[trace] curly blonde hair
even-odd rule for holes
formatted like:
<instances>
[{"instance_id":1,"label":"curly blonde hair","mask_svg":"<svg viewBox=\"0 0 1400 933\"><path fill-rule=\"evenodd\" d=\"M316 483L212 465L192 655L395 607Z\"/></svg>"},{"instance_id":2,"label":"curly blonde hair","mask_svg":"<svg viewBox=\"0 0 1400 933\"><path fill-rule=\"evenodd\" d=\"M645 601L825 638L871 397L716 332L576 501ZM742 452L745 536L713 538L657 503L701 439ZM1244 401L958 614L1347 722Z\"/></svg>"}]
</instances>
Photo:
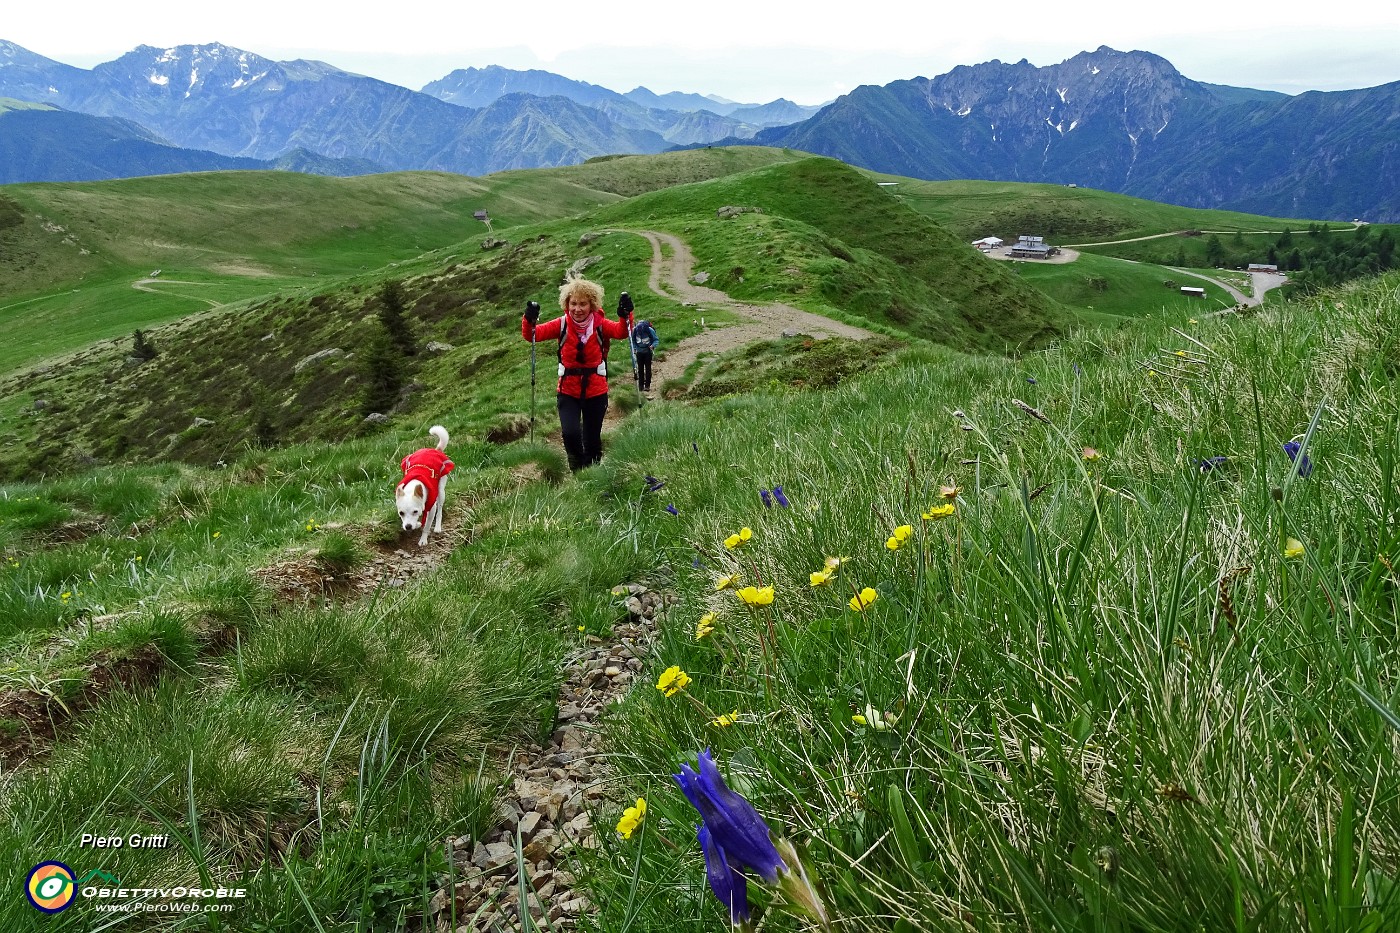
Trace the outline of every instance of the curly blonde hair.
<instances>
[{"instance_id":1,"label":"curly blonde hair","mask_svg":"<svg viewBox=\"0 0 1400 933\"><path fill-rule=\"evenodd\" d=\"M603 308L604 290L601 285L580 277L568 277L560 288L559 297L561 311L567 311L570 298L578 297L587 299L592 310L597 311Z\"/></svg>"}]
</instances>

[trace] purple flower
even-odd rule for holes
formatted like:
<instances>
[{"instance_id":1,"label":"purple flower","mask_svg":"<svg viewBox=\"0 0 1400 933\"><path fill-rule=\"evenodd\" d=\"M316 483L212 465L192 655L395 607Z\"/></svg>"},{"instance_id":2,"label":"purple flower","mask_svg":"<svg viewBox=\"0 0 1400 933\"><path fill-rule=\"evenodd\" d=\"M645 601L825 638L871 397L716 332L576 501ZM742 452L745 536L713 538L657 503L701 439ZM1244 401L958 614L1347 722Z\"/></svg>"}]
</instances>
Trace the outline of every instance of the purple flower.
<instances>
[{"instance_id":1,"label":"purple flower","mask_svg":"<svg viewBox=\"0 0 1400 933\"><path fill-rule=\"evenodd\" d=\"M1026 382L1032 385L1036 385L1037 381L1032 377L1026 377Z\"/></svg>"},{"instance_id":2,"label":"purple flower","mask_svg":"<svg viewBox=\"0 0 1400 933\"><path fill-rule=\"evenodd\" d=\"M1082 370L1079 364L1073 364L1073 369L1076 376L1082 375Z\"/></svg>"},{"instance_id":3,"label":"purple flower","mask_svg":"<svg viewBox=\"0 0 1400 933\"><path fill-rule=\"evenodd\" d=\"M790 507L790 503L784 493L781 485L773 487L772 493L774 498L778 505L784 508Z\"/></svg>"},{"instance_id":4,"label":"purple flower","mask_svg":"<svg viewBox=\"0 0 1400 933\"><path fill-rule=\"evenodd\" d=\"M680 515L674 504L669 504L665 507L665 511L675 516Z\"/></svg>"},{"instance_id":5,"label":"purple flower","mask_svg":"<svg viewBox=\"0 0 1400 933\"><path fill-rule=\"evenodd\" d=\"M716 898L729 909L731 926L737 927L749 921L750 913L747 897L747 881L742 874L730 867L724 851L714 840L708 828L702 824L698 831L698 837L705 859L707 879Z\"/></svg>"},{"instance_id":6,"label":"purple flower","mask_svg":"<svg viewBox=\"0 0 1400 933\"><path fill-rule=\"evenodd\" d=\"M698 445L696 442L692 442L692 448L695 453L698 454Z\"/></svg>"},{"instance_id":7,"label":"purple flower","mask_svg":"<svg viewBox=\"0 0 1400 933\"><path fill-rule=\"evenodd\" d=\"M657 478L648 474L645 478L647 485L646 492L654 492L658 491L666 485L666 480Z\"/></svg>"},{"instance_id":8,"label":"purple flower","mask_svg":"<svg viewBox=\"0 0 1400 933\"><path fill-rule=\"evenodd\" d=\"M1209 473L1217 467L1225 465L1228 461L1228 457L1221 455L1198 460L1197 465L1202 473Z\"/></svg>"},{"instance_id":9,"label":"purple flower","mask_svg":"<svg viewBox=\"0 0 1400 933\"><path fill-rule=\"evenodd\" d=\"M773 503L771 495L768 489L760 489L759 493L763 505L766 507L771 509Z\"/></svg>"},{"instance_id":10,"label":"purple flower","mask_svg":"<svg viewBox=\"0 0 1400 933\"><path fill-rule=\"evenodd\" d=\"M1301 452L1301 445L1293 440L1282 445L1290 460L1298 464L1297 472L1300 477L1309 477L1313 470L1313 465L1308 455Z\"/></svg>"},{"instance_id":11,"label":"purple flower","mask_svg":"<svg viewBox=\"0 0 1400 933\"><path fill-rule=\"evenodd\" d=\"M768 882L776 881L779 871L787 868L772 841L769 827L747 800L727 787L707 749L698 754L699 772L686 763L681 764L681 773L673 775L686 797L699 812L712 844L723 852L725 868L732 864L742 870L754 872Z\"/></svg>"}]
</instances>

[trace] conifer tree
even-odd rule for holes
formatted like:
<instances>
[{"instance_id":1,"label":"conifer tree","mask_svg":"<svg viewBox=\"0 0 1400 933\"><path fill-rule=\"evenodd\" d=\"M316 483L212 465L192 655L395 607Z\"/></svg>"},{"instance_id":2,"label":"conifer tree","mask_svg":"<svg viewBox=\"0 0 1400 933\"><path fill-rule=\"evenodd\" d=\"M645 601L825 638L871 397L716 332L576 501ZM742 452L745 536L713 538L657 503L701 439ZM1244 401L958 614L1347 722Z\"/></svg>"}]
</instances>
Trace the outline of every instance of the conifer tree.
<instances>
[{"instance_id":1,"label":"conifer tree","mask_svg":"<svg viewBox=\"0 0 1400 933\"><path fill-rule=\"evenodd\" d=\"M405 300L401 283L395 279L384 283L380 293L380 307L378 318L388 336L393 347L404 356L413 356L418 353L411 327L406 315Z\"/></svg>"}]
</instances>

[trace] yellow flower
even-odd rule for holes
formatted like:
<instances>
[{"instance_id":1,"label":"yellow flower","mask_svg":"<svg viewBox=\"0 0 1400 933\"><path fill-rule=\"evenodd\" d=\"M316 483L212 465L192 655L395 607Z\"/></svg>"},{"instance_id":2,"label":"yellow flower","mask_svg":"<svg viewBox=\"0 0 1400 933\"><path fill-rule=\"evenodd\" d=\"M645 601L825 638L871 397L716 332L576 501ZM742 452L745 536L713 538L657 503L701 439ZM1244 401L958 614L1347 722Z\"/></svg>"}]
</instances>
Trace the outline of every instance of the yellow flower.
<instances>
[{"instance_id":1,"label":"yellow flower","mask_svg":"<svg viewBox=\"0 0 1400 933\"><path fill-rule=\"evenodd\" d=\"M577 627L577 631L582 632L586 631L586 626L584 625L578 625Z\"/></svg>"},{"instance_id":2,"label":"yellow flower","mask_svg":"<svg viewBox=\"0 0 1400 933\"><path fill-rule=\"evenodd\" d=\"M939 506L935 506L922 513L923 520L937 520L952 516L956 511L956 507L953 503L949 503Z\"/></svg>"},{"instance_id":3,"label":"yellow flower","mask_svg":"<svg viewBox=\"0 0 1400 933\"><path fill-rule=\"evenodd\" d=\"M728 549L735 549L752 538L752 530L748 527L743 527L738 533L728 536L724 542L724 546Z\"/></svg>"},{"instance_id":4,"label":"yellow flower","mask_svg":"<svg viewBox=\"0 0 1400 933\"><path fill-rule=\"evenodd\" d=\"M903 546L910 538L913 532L912 526L905 524L895 528L891 537L886 540L886 547L890 550L897 550Z\"/></svg>"},{"instance_id":5,"label":"yellow flower","mask_svg":"<svg viewBox=\"0 0 1400 933\"><path fill-rule=\"evenodd\" d=\"M718 591L733 587L738 581L739 576L737 573L719 577L715 583L715 590Z\"/></svg>"},{"instance_id":6,"label":"yellow flower","mask_svg":"<svg viewBox=\"0 0 1400 933\"><path fill-rule=\"evenodd\" d=\"M645 817L647 806L644 798L638 797L634 806L627 808L617 825L616 830L623 839L629 839Z\"/></svg>"},{"instance_id":7,"label":"yellow flower","mask_svg":"<svg viewBox=\"0 0 1400 933\"><path fill-rule=\"evenodd\" d=\"M736 708L730 714L723 714L712 720L710 724L717 727L728 727L738 722L739 712Z\"/></svg>"},{"instance_id":8,"label":"yellow flower","mask_svg":"<svg viewBox=\"0 0 1400 933\"><path fill-rule=\"evenodd\" d=\"M856 714L852 716L852 721L857 724L862 726L867 725L867 721L866 717L860 714Z\"/></svg>"},{"instance_id":9,"label":"yellow flower","mask_svg":"<svg viewBox=\"0 0 1400 933\"><path fill-rule=\"evenodd\" d=\"M66 600L70 599L72 595L71 592L64 591L61 595L61 599Z\"/></svg>"},{"instance_id":10,"label":"yellow flower","mask_svg":"<svg viewBox=\"0 0 1400 933\"><path fill-rule=\"evenodd\" d=\"M666 697L670 697L681 691L691 682L691 678L677 666L673 665L664 671L660 676L656 685L657 689L663 692Z\"/></svg>"},{"instance_id":11,"label":"yellow flower","mask_svg":"<svg viewBox=\"0 0 1400 933\"><path fill-rule=\"evenodd\" d=\"M748 586L736 591L736 595L748 606L757 606L770 605L774 599L774 590L772 586L767 586L760 588Z\"/></svg>"},{"instance_id":12,"label":"yellow flower","mask_svg":"<svg viewBox=\"0 0 1400 933\"><path fill-rule=\"evenodd\" d=\"M1194 318L1190 318L1187 323L1193 326L1198 324L1198 320Z\"/></svg>"},{"instance_id":13,"label":"yellow flower","mask_svg":"<svg viewBox=\"0 0 1400 933\"><path fill-rule=\"evenodd\" d=\"M217 531L213 533L212 537L213 539L217 539L221 537L221 532Z\"/></svg>"},{"instance_id":14,"label":"yellow flower","mask_svg":"<svg viewBox=\"0 0 1400 933\"><path fill-rule=\"evenodd\" d=\"M1187 355L1187 351L1179 349L1180 350L1175 351L1175 355L1180 358L1186 358L1188 354Z\"/></svg>"},{"instance_id":15,"label":"yellow flower","mask_svg":"<svg viewBox=\"0 0 1400 933\"><path fill-rule=\"evenodd\" d=\"M826 569L809 574L809 579L811 587L816 587L829 584L834 572Z\"/></svg>"},{"instance_id":16,"label":"yellow flower","mask_svg":"<svg viewBox=\"0 0 1400 933\"><path fill-rule=\"evenodd\" d=\"M1289 537L1286 542L1284 552L1284 556L1289 559L1301 557L1304 552L1304 545L1296 538Z\"/></svg>"},{"instance_id":17,"label":"yellow flower","mask_svg":"<svg viewBox=\"0 0 1400 933\"><path fill-rule=\"evenodd\" d=\"M877 591L869 587L862 589L857 596L853 596L849 602L850 608L855 611L862 612L875 601L879 598Z\"/></svg>"},{"instance_id":18,"label":"yellow flower","mask_svg":"<svg viewBox=\"0 0 1400 933\"><path fill-rule=\"evenodd\" d=\"M697 641L712 633L714 629L714 621L715 617L713 613L706 613L697 622L695 637Z\"/></svg>"}]
</instances>

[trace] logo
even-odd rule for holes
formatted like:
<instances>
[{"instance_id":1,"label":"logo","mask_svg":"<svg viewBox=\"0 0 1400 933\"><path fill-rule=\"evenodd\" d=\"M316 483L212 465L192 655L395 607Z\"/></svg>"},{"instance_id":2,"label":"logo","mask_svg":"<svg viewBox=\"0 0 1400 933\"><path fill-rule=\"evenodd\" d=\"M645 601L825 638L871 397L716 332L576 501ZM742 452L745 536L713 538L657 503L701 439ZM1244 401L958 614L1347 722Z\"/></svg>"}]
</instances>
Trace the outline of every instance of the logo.
<instances>
[{"instance_id":1,"label":"logo","mask_svg":"<svg viewBox=\"0 0 1400 933\"><path fill-rule=\"evenodd\" d=\"M56 861L46 861L35 866L30 872L26 880L25 892L29 901L36 909L49 914L59 913L72 905L76 891L74 874L66 864Z\"/></svg>"}]
</instances>

